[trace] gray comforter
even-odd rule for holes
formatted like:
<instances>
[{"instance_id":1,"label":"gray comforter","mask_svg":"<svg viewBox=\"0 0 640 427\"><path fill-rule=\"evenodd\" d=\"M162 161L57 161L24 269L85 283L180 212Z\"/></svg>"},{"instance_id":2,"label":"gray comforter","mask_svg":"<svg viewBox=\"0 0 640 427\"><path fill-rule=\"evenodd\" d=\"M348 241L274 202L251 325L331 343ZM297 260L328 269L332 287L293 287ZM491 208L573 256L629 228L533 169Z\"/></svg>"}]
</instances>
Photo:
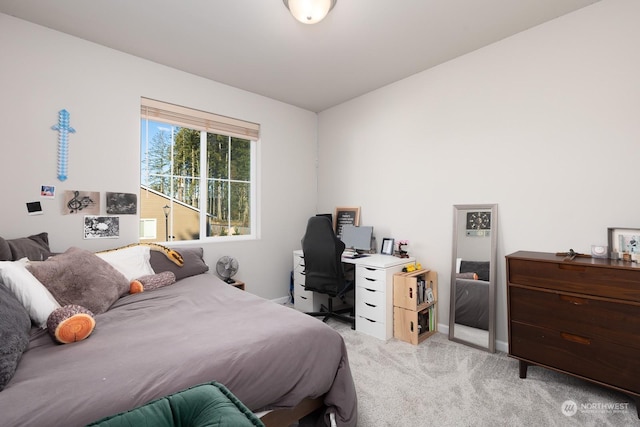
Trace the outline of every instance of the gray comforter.
<instances>
[{"instance_id":1,"label":"gray comforter","mask_svg":"<svg viewBox=\"0 0 640 427\"><path fill-rule=\"evenodd\" d=\"M473 280L456 278L455 323L460 324L479 329L488 330L489 314L489 282L481 280Z\"/></svg>"},{"instance_id":2,"label":"gray comforter","mask_svg":"<svg viewBox=\"0 0 640 427\"><path fill-rule=\"evenodd\" d=\"M336 331L314 318L232 287L209 273L184 279L168 287L121 298L105 313L96 316L96 328L88 340L66 345L56 345L47 334L41 332L32 338L29 348L23 355L14 377L0 394L0 425L5 426L80 426L109 415L128 410L155 399L204 382L217 381L223 384L251 410L292 407L304 398L326 394L324 401L330 411L335 413L339 426L355 426L357 418L356 395L343 339Z\"/></svg>"}]
</instances>

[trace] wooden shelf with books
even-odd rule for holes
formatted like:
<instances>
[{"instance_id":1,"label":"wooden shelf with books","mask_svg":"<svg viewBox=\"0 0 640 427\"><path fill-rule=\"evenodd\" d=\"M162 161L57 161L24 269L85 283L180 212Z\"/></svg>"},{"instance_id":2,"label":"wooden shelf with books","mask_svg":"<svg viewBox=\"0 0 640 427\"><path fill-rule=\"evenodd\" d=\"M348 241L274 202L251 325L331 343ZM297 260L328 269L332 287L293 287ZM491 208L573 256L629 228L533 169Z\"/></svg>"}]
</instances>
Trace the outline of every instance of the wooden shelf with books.
<instances>
[{"instance_id":1,"label":"wooden shelf with books","mask_svg":"<svg viewBox=\"0 0 640 427\"><path fill-rule=\"evenodd\" d=\"M417 345L437 331L437 293L438 285L437 272L426 269L421 269L415 271L395 274L393 283L394 293L394 337L401 340Z\"/></svg>"}]
</instances>

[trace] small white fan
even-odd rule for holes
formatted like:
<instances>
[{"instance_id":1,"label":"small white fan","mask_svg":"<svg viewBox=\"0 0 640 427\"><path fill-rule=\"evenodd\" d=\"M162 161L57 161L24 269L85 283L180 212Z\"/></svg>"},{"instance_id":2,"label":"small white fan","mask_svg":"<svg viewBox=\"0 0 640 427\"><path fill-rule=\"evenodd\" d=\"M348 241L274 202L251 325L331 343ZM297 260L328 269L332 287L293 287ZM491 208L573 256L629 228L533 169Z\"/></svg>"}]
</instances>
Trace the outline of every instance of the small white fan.
<instances>
[{"instance_id":1,"label":"small white fan","mask_svg":"<svg viewBox=\"0 0 640 427\"><path fill-rule=\"evenodd\" d=\"M237 273L239 266L238 262L235 258L228 256L223 256L217 261L216 266L216 272L225 282L234 284L235 280L231 278Z\"/></svg>"}]
</instances>

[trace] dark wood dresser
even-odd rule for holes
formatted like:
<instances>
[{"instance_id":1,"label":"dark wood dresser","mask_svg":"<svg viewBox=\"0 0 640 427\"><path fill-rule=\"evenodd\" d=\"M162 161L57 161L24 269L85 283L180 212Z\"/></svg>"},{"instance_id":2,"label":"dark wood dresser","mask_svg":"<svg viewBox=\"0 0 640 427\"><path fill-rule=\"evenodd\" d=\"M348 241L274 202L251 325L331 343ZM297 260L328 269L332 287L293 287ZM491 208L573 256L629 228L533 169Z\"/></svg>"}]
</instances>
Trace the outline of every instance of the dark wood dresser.
<instances>
[{"instance_id":1,"label":"dark wood dresser","mask_svg":"<svg viewBox=\"0 0 640 427\"><path fill-rule=\"evenodd\" d=\"M522 251L506 256L507 283L509 355L519 360L520 378L526 378L527 367L533 364L576 376L626 393L634 399L640 418L640 265L635 263L593 258L577 258L565 261L563 257L554 254Z\"/></svg>"}]
</instances>

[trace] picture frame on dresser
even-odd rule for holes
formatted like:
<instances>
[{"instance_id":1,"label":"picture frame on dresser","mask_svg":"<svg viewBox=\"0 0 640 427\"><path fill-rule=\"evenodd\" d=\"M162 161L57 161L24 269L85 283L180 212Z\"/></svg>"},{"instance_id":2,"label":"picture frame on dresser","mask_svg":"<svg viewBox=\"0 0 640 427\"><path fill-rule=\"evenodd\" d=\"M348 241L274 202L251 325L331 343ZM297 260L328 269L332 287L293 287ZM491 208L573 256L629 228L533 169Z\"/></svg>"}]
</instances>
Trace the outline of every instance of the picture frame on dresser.
<instances>
[{"instance_id":1,"label":"picture frame on dresser","mask_svg":"<svg viewBox=\"0 0 640 427\"><path fill-rule=\"evenodd\" d=\"M389 255L393 255L394 251L394 239L392 238L383 238L381 249L381 254Z\"/></svg>"},{"instance_id":2,"label":"picture frame on dresser","mask_svg":"<svg viewBox=\"0 0 640 427\"><path fill-rule=\"evenodd\" d=\"M610 227L608 230L608 246L612 259L617 259L621 253L640 254L640 228L624 228Z\"/></svg>"}]
</instances>

